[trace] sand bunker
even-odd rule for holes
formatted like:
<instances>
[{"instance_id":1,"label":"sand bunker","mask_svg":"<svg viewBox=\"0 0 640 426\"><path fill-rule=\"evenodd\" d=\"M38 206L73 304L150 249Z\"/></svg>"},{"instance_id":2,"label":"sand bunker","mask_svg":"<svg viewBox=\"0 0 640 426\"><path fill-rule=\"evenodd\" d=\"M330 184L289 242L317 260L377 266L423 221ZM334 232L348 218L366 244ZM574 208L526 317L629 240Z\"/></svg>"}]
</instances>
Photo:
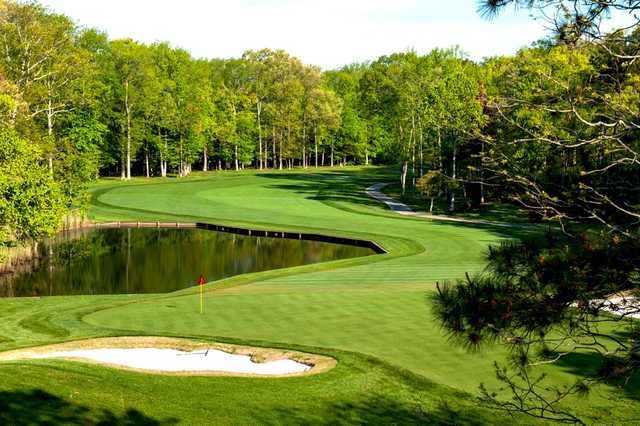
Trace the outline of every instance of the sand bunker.
<instances>
[{"instance_id":1,"label":"sand bunker","mask_svg":"<svg viewBox=\"0 0 640 426\"><path fill-rule=\"evenodd\" d=\"M309 365L288 359L277 360L259 363L252 361L250 355L237 355L210 348L203 351L193 352L187 352L171 349L143 348L113 348L109 349L97 349L55 352L39 355L35 355L31 358L63 358L84 359L109 364L144 370L175 372L200 372L213 371L261 375L282 375L305 372L311 369Z\"/></svg>"},{"instance_id":2,"label":"sand bunker","mask_svg":"<svg viewBox=\"0 0 640 426\"><path fill-rule=\"evenodd\" d=\"M61 358L107 365L112 367L164 374L207 374L222 375L279 376L313 374L328 370L337 364L333 358L299 352L213 343L198 342L190 340L155 337L122 337L86 340L0 353L0 361Z\"/></svg>"},{"instance_id":3,"label":"sand bunker","mask_svg":"<svg viewBox=\"0 0 640 426\"><path fill-rule=\"evenodd\" d=\"M606 300L596 300L592 302L598 306L603 310L618 315L623 315L628 317L640 319L640 310L639 308L640 302L637 298L617 296L618 297L611 297Z\"/></svg>"}]
</instances>

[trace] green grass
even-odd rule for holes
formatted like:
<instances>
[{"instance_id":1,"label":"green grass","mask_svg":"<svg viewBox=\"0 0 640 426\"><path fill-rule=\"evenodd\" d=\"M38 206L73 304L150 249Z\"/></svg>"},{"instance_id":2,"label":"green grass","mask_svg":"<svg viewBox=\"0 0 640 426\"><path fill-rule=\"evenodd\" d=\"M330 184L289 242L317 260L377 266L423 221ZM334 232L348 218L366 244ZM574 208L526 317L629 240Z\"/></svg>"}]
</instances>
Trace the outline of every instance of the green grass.
<instances>
[{"instance_id":1,"label":"green grass","mask_svg":"<svg viewBox=\"0 0 640 426\"><path fill-rule=\"evenodd\" d=\"M529 217L525 211L512 204L501 202L491 202L476 208L469 208L460 201L460 194L456 194L458 201L456 204L457 211L453 212L449 212L447 207L446 200L442 197L436 199L434 203L433 214L468 219L496 222L524 224L529 223ZM417 211L428 212L430 205L430 199L428 199L412 189L408 190L402 195L401 187L399 183L393 183L382 188L382 192L405 203Z\"/></svg>"},{"instance_id":2,"label":"green grass","mask_svg":"<svg viewBox=\"0 0 640 426\"><path fill-rule=\"evenodd\" d=\"M184 179L141 179L128 183L104 181L94 187L91 214L96 220L165 220L198 221L274 230L305 231L375 240L388 250L388 254L239 276L207 285L205 315L198 314L198 300L192 289L165 295L87 296L0 300L0 350L97 336L118 335L155 335L182 336L254 345L289 348L332 355L339 360L336 370L316 376L284 379L198 378L145 375L70 362L46 361L14 362L0 365L0 410L16 417L32 415L52 416L59 422L72 422L62 412L91 424L107 418L122 422L176 420L188 424L217 423L438 423L487 424L514 421L479 406L474 398L480 381L495 386L492 362L505 359L504 348L497 347L473 354L451 344L430 313L427 298L436 281L460 277L483 268L486 246L502 239L523 237L526 231L486 226L471 226L400 217L362 192L369 184L392 179L387 170L368 167L313 171L215 173ZM570 401L571 406L593 421L620 422L638 410L637 395L618 395L614 388L601 388L587 398ZM586 360L580 359L574 363L546 369L555 384L573 383ZM46 402L41 408L32 408L42 397Z\"/></svg>"}]
</instances>

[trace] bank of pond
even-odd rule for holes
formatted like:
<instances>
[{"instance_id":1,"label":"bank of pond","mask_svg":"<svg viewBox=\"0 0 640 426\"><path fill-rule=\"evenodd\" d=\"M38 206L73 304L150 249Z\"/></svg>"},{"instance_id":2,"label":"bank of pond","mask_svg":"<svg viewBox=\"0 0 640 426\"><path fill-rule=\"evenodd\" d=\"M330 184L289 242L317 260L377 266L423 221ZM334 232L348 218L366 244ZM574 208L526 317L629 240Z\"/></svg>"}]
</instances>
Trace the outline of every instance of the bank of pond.
<instances>
[{"instance_id":1,"label":"bank of pond","mask_svg":"<svg viewBox=\"0 0 640 426\"><path fill-rule=\"evenodd\" d=\"M313 239L293 238L283 233L265 236L255 232L251 235L213 229L215 225L201 225L193 228L97 227L64 231L36 244L37 256L0 276L0 297L31 297L67 295L161 293L171 292L196 285L201 275L209 282L241 274L370 255L377 252L367 242L339 240L326 237L324 242L320 235Z\"/></svg>"}]
</instances>

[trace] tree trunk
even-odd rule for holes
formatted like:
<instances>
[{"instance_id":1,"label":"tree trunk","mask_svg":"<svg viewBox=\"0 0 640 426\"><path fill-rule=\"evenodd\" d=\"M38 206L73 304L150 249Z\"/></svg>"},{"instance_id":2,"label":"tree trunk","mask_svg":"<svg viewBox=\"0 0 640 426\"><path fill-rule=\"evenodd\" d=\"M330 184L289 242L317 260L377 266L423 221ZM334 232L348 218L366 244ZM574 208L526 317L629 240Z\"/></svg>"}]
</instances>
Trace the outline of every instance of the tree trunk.
<instances>
[{"instance_id":1,"label":"tree trunk","mask_svg":"<svg viewBox=\"0 0 640 426\"><path fill-rule=\"evenodd\" d=\"M334 165L334 150L333 143L331 144L330 157L330 167L333 167Z\"/></svg>"},{"instance_id":2,"label":"tree trunk","mask_svg":"<svg viewBox=\"0 0 640 426\"><path fill-rule=\"evenodd\" d=\"M53 140L53 109L51 100L49 98L48 104L47 119L48 131L49 143L52 144ZM49 147L48 160L49 171L52 177L53 175L53 155L51 151L54 148L51 146Z\"/></svg>"},{"instance_id":3,"label":"tree trunk","mask_svg":"<svg viewBox=\"0 0 640 426\"><path fill-rule=\"evenodd\" d=\"M455 141L453 142L452 165L452 173L451 177L454 182L456 178L456 167L457 147ZM455 209L455 193L453 189L449 189L448 210L449 212L453 212Z\"/></svg>"},{"instance_id":4,"label":"tree trunk","mask_svg":"<svg viewBox=\"0 0 640 426\"><path fill-rule=\"evenodd\" d=\"M315 154L315 168L319 167L318 166L318 151L317 132L317 128L318 127L314 126L314 136Z\"/></svg>"},{"instance_id":5,"label":"tree trunk","mask_svg":"<svg viewBox=\"0 0 640 426\"><path fill-rule=\"evenodd\" d=\"M412 149L412 187L415 187L416 181L416 174L415 155L415 149Z\"/></svg>"},{"instance_id":6,"label":"tree trunk","mask_svg":"<svg viewBox=\"0 0 640 426\"><path fill-rule=\"evenodd\" d=\"M264 168L267 169L268 167L268 145L265 139L264 156Z\"/></svg>"},{"instance_id":7,"label":"tree trunk","mask_svg":"<svg viewBox=\"0 0 640 426\"><path fill-rule=\"evenodd\" d=\"M411 133L410 144L412 164L412 187L415 188L416 180L416 164L415 159L416 145L415 140L416 142L416 132L415 119L415 115L412 115L412 128Z\"/></svg>"},{"instance_id":8,"label":"tree trunk","mask_svg":"<svg viewBox=\"0 0 640 426\"><path fill-rule=\"evenodd\" d=\"M283 146L282 142L283 140L282 134L279 141L279 157L278 155L279 163L279 170L282 170L283 168L283 160L282 156Z\"/></svg>"},{"instance_id":9,"label":"tree trunk","mask_svg":"<svg viewBox=\"0 0 640 426\"><path fill-rule=\"evenodd\" d=\"M234 145L234 156L235 170L237 171L239 170L238 155L238 147L237 145L238 144Z\"/></svg>"},{"instance_id":10,"label":"tree trunk","mask_svg":"<svg viewBox=\"0 0 640 426\"><path fill-rule=\"evenodd\" d=\"M368 148L367 150L365 147L365 165L368 166L369 164Z\"/></svg>"},{"instance_id":11,"label":"tree trunk","mask_svg":"<svg viewBox=\"0 0 640 426\"><path fill-rule=\"evenodd\" d=\"M273 153L272 160L273 163L272 168L275 169L276 167L277 156L276 155L276 148L277 140L276 135L275 126L272 126L273 135L272 152Z\"/></svg>"},{"instance_id":12,"label":"tree trunk","mask_svg":"<svg viewBox=\"0 0 640 426\"><path fill-rule=\"evenodd\" d=\"M434 202L434 198L432 196L430 200L430 205L429 212L432 213L433 211Z\"/></svg>"},{"instance_id":13,"label":"tree trunk","mask_svg":"<svg viewBox=\"0 0 640 426\"><path fill-rule=\"evenodd\" d=\"M129 100L129 81L125 79L125 106L127 125L127 135L126 158L126 178L127 180L131 179L131 116Z\"/></svg>"},{"instance_id":14,"label":"tree trunk","mask_svg":"<svg viewBox=\"0 0 640 426\"><path fill-rule=\"evenodd\" d=\"M419 146L419 164L420 176L424 176L424 165L423 144L423 132L422 125L419 115L418 117L418 129L420 141Z\"/></svg>"},{"instance_id":15,"label":"tree trunk","mask_svg":"<svg viewBox=\"0 0 640 426\"><path fill-rule=\"evenodd\" d=\"M470 208L470 204L467 192L467 190L466 186L463 182L461 186L462 188L463 195L463 199L468 208L469 206Z\"/></svg>"},{"instance_id":16,"label":"tree trunk","mask_svg":"<svg viewBox=\"0 0 640 426\"><path fill-rule=\"evenodd\" d=\"M303 168L307 168L306 155L306 127L304 127L303 130L302 149L302 166Z\"/></svg>"},{"instance_id":17,"label":"tree trunk","mask_svg":"<svg viewBox=\"0 0 640 426\"><path fill-rule=\"evenodd\" d=\"M479 168L479 177L480 183L479 187L480 193L480 203L481 205L485 204L484 184L483 181L484 176L482 163L484 155L484 140L481 144L481 154Z\"/></svg>"},{"instance_id":18,"label":"tree trunk","mask_svg":"<svg viewBox=\"0 0 640 426\"><path fill-rule=\"evenodd\" d=\"M49 280L48 280L50 284L49 289L49 295L52 295L52 285L54 281L52 276L54 271L54 264L53 259L54 253L53 248L53 244L49 244L48 249L48 253L50 261L49 264L48 268Z\"/></svg>"},{"instance_id":19,"label":"tree trunk","mask_svg":"<svg viewBox=\"0 0 640 426\"><path fill-rule=\"evenodd\" d=\"M257 108L257 122L258 126L259 146L259 169L262 170L263 168L262 144L261 122L261 103L258 99L256 106Z\"/></svg>"},{"instance_id":20,"label":"tree trunk","mask_svg":"<svg viewBox=\"0 0 640 426\"><path fill-rule=\"evenodd\" d=\"M441 132L439 126L437 129L437 140L438 160L439 164L438 165L439 170L444 174L444 171L442 157L442 147Z\"/></svg>"},{"instance_id":21,"label":"tree trunk","mask_svg":"<svg viewBox=\"0 0 640 426\"><path fill-rule=\"evenodd\" d=\"M166 177L167 173L168 163L166 158L162 159L162 152L161 155L161 171L162 177ZM165 153L166 152L168 152L168 144L166 138L164 138ZM159 129L159 135L161 138L161 132Z\"/></svg>"},{"instance_id":22,"label":"tree trunk","mask_svg":"<svg viewBox=\"0 0 640 426\"><path fill-rule=\"evenodd\" d=\"M420 176L424 176L424 165L423 144L423 136L421 128L420 129L420 134L419 155L419 164Z\"/></svg>"},{"instance_id":23,"label":"tree trunk","mask_svg":"<svg viewBox=\"0 0 640 426\"><path fill-rule=\"evenodd\" d=\"M206 172L208 171L208 165L207 146L205 142L203 149L203 171Z\"/></svg>"},{"instance_id":24,"label":"tree trunk","mask_svg":"<svg viewBox=\"0 0 640 426\"><path fill-rule=\"evenodd\" d=\"M404 196L406 185L406 180L408 169L408 162L407 160L403 160L402 164L401 175L401 183L402 193Z\"/></svg>"},{"instance_id":25,"label":"tree trunk","mask_svg":"<svg viewBox=\"0 0 640 426\"><path fill-rule=\"evenodd\" d=\"M149 158L148 149L145 149L145 161L146 177L149 178L150 176Z\"/></svg>"},{"instance_id":26,"label":"tree trunk","mask_svg":"<svg viewBox=\"0 0 640 426\"><path fill-rule=\"evenodd\" d=\"M179 177L183 177L184 175L184 171L183 152L182 139L182 135L180 135L179 142Z\"/></svg>"},{"instance_id":27,"label":"tree trunk","mask_svg":"<svg viewBox=\"0 0 640 426\"><path fill-rule=\"evenodd\" d=\"M325 163L325 152L323 148L321 162L322 167L324 167Z\"/></svg>"}]
</instances>

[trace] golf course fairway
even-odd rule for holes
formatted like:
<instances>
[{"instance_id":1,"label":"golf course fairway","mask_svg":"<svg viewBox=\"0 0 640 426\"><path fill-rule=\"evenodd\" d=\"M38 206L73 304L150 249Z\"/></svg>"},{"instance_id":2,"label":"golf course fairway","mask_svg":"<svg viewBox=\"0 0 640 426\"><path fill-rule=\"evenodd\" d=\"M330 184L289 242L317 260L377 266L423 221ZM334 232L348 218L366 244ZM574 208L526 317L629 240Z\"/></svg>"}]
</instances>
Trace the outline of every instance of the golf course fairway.
<instances>
[{"instance_id":1,"label":"golf course fairway","mask_svg":"<svg viewBox=\"0 0 640 426\"><path fill-rule=\"evenodd\" d=\"M200 313L197 289L189 289L167 294L44 297L0 299L0 351L88 338L116 336L167 336L307 352L336 358L337 367L317 375L276 378L228 377L182 377L147 374L63 360L45 359L0 362L0 423L169 424L348 424L352 423L433 424L496 424L515 421L481 405L477 399L480 382L497 389L493 362L506 362L507 351L499 345L471 353L449 341L430 312L428 298L437 283L483 270L487 246L508 238L520 238L531 232L516 228L449 223L397 215L363 191L370 185L395 179L386 168L348 168L199 174L185 179L135 179L127 183L105 179L92 189L91 219L98 221L128 220L198 222L265 230L315 233L375 241L388 253L237 276L205 285L204 313ZM604 385L585 397L568 401L581 415L595 423L612 423L640 412L638 396ZM555 384L572 384L580 374L587 374L595 368L588 357L576 356L544 370ZM515 419L516 424L537 422L525 416Z\"/></svg>"}]
</instances>

